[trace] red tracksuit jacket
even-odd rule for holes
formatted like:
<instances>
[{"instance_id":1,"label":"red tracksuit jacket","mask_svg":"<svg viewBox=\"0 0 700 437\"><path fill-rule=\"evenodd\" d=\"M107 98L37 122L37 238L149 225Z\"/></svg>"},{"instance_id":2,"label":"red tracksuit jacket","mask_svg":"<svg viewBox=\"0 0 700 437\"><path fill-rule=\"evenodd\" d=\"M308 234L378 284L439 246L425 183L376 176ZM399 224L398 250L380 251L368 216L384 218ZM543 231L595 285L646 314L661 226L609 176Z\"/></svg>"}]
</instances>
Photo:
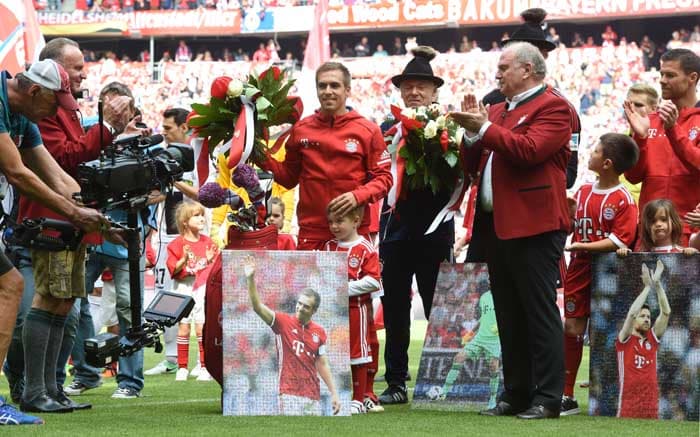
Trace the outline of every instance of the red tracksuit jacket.
<instances>
[{"instance_id":1,"label":"red tracksuit jacket","mask_svg":"<svg viewBox=\"0 0 700 437\"><path fill-rule=\"evenodd\" d=\"M346 192L352 192L359 205L367 205L385 197L392 183L389 163L390 158L378 126L351 110L342 116L327 116L318 112L297 122L286 144L286 159L281 163L270 157L260 165L263 169L273 172L275 181L287 188L292 188L298 184L300 189L297 215L299 226L299 241L307 240L326 241L333 238L328 226L326 207L332 199ZM362 236L368 233L370 215L367 209L359 232Z\"/></svg>"},{"instance_id":2,"label":"red tracksuit jacket","mask_svg":"<svg viewBox=\"0 0 700 437\"><path fill-rule=\"evenodd\" d=\"M640 215L645 205L650 201L664 197L672 201L681 217L693 210L700 201L700 108L684 108L679 111L678 119L674 127L668 130L664 129L663 122L657 113L649 114L650 126L648 137L644 139L634 137L640 149L640 156L637 165L625 173L625 177L632 183L643 182L639 202ZM684 245L686 245L691 231L689 226L684 222L683 237Z\"/></svg>"}]
</instances>

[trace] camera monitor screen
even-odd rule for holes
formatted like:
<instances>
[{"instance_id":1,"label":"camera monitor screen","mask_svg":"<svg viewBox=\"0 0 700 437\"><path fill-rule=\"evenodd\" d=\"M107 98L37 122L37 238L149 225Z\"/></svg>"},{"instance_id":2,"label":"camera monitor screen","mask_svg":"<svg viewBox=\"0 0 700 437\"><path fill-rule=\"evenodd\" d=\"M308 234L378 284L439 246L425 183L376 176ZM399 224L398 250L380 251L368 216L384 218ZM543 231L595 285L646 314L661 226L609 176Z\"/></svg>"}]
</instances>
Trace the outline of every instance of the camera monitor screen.
<instances>
[{"instance_id":1,"label":"camera monitor screen","mask_svg":"<svg viewBox=\"0 0 700 437\"><path fill-rule=\"evenodd\" d=\"M153 321L161 321L166 323L166 325L171 325L176 323L184 317L188 315L194 305L194 301L192 297L170 292L163 291L156 296L144 313L144 318Z\"/></svg>"}]
</instances>

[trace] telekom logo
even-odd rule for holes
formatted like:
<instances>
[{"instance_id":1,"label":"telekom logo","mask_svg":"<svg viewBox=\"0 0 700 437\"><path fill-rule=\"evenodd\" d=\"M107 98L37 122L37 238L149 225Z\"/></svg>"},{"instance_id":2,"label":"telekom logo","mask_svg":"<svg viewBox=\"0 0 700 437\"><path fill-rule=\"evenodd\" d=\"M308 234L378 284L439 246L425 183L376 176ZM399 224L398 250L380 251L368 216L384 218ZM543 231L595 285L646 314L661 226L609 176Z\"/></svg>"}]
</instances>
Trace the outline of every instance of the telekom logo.
<instances>
[{"instance_id":1,"label":"telekom logo","mask_svg":"<svg viewBox=\"0 0 700 437\"><path fill-rule=\"evenodd\" d=\"M639 369L643 368L646 363L647 365L647 361L644 356L639 355L635 355L634 359L634 363L636 368Z\"/></svg>"},{"instance_id":2,"label":"telekom logo","mask_svg":"<svg viewBox=\"0 0 700 437\"><path fill-rule=\"evenodd\" d=\"M293 340L292 344L292 348L297 356L299 356L304 353L305 347L304 343L298 340Z\"/></svg>"}]
</instances>

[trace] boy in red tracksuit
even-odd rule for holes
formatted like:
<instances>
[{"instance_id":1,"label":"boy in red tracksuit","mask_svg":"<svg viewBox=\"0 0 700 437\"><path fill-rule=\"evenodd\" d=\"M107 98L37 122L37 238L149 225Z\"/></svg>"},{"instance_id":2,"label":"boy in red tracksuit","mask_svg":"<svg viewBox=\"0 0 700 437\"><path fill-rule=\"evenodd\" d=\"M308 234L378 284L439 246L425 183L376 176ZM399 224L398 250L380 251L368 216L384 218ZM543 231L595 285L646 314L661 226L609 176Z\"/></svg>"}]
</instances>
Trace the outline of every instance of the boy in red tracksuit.
<instances>
[{"instance_id":1,"label":"boy in red tracksuit","mask_svg":"<svg viewBox=\"0 0 700 437\"><path fill-rule=\"evenodd\" d=\"M378 357L378 343L373 320L372 298L382 296L382 291L379 259L376 249L366 238L358 234L358 228L363 219L364 207L357 207L344 215L329 213L328 220L330 231L336 238L325 243L325 250L347 252L349 289L350 352L353 387L353 400L351 404L351 414L384 411L383 407L379 405L373 392L373 385Z\"/></svg>"},{"instance_id":2,"label":"boy in red tracksuit","mask_svg":"<svg viewBox=\"0 0 700 437\"><path fill-rule=\"evenodd\" d=\"M344 105L350 93L350 72L341 63L329 62L322 65L316 72L317 95L321 106L318 111L296 123L286 144L286 160L280 163L270 156L258 165L274 174L275 181L290 189L299 184L299 201L297 209L299 228L297 248L301 250L322 249L325 243L333 237L328 228L325 209L330 206L332 212L344 214L356 206L366 206L383 198L387 193L392 182L389 166L390 159L379 127ZM370 213L365 215L358 232L362 235L369 235Z\"/></svg>"},{"instance_id":3,"label":"boy in red tracksuit","mask_svg":"<svg viewBox=\"0 0 700 437\"><path fill-rule=\"evenodd\" d=\"M625 176L630 183L643 182L639 200L640 212L649 201L660 198L666 198L672 201L681 217L694 210L700 199L700 186L697 182L700 176L700 108L694 107L697 102L696 88L700 74L700 57L688 49L672 49L661 57L660 80L663 101L654 113L644 116L635 112L631 102L626 101L624 105L625 114L640 150L640 157L636 166L625 172ZM680 244L684 247L688 247L691 227L684 222L683 234Z\"/></svg>"}]
</instances>

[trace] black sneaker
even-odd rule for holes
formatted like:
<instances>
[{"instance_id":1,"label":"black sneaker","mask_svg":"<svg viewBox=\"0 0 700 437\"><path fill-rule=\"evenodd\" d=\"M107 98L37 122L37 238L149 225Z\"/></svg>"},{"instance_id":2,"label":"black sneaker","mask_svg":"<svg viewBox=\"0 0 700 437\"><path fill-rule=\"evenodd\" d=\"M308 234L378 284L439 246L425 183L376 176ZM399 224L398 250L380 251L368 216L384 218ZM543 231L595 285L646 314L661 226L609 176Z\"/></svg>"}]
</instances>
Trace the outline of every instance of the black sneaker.
<instances>
[{"instance_id":1,"label":"black sneaker","mask_svg":"<svg viewBox=\"0 0 700 437\"><path fill-rule=\"evenodd\" d=\"M573 397L563 396L562 398L560 416L566 416L578 414L580 413L580 409L578 403Z\"/></svg>"},{"instance_id":2,"label":"black sneaker","mask_svg":"<svg viewBox=\"0 0 700 437\"><path fill-rule=\"evenodd\" d=\"M378 398L381 404L404 404L408 402L407 392L404 386L394 385L390 385Z\"/></svg>"}]
</instances>

